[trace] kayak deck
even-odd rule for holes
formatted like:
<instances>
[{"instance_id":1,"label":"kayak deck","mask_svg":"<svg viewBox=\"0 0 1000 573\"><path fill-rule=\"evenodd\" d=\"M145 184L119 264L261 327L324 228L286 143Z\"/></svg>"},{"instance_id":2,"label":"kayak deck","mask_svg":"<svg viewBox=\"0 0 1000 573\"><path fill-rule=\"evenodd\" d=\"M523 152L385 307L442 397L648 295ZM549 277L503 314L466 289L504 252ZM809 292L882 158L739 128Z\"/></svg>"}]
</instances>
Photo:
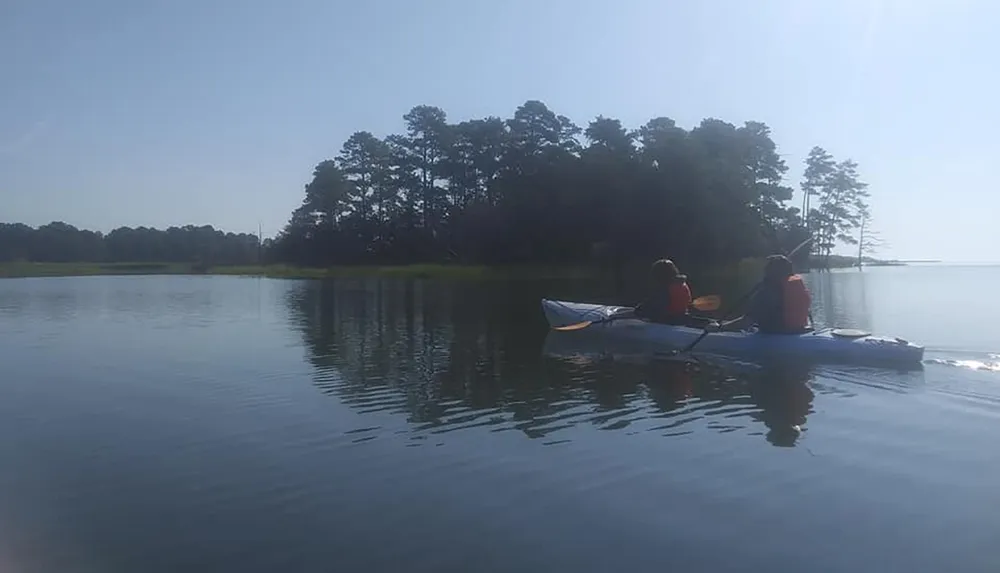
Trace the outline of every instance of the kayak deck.
<instances>
[{"instance_id":1,"label":"kayak deck","mask_svg":"<svg viewBox=\"0 0 1000 573\"><path fill-rule=\"evenodd\" d=\"M919 364L923 358L924 348L900 338L873 335L865 332L828 328L800 334L768 334L755 331L717 332L707 334L696 347L698 352L751 358L788 357L856 363ZM703 329L657 323L632 317L611 318L633 310L625 307L542 299L542 308L550 327L566 326L586 321L595 321L585 330L643 343L651 343L661 348L677 350L685 347L703 334Z\"/></svg>"}]
</instances>

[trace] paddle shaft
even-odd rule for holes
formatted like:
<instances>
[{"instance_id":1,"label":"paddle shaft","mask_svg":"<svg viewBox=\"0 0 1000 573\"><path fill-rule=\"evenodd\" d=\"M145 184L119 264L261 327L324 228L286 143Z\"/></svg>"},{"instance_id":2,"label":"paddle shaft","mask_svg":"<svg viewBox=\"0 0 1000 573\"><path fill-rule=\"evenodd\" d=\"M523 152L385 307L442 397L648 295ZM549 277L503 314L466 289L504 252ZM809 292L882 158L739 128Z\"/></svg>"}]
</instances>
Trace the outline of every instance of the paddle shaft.
<instances>
[{"instance_id":1,"label":"paddle shaft","mask_svg":"<svg viewBox=\"0 0 1000 573\"><path fill-rule=\"evenodd\" d=\"M758 291L764 283L762 279L748 292L742 297L731 307L729 312L723 314L722 320L729 318L733 310L738 309ZM711 332L706 328L695 340L686 347L679 352L681 353L688 352L692 349ZM808 237L785 256L790 257L813 240L812 236Z\"/></svg>"}]
</instances>

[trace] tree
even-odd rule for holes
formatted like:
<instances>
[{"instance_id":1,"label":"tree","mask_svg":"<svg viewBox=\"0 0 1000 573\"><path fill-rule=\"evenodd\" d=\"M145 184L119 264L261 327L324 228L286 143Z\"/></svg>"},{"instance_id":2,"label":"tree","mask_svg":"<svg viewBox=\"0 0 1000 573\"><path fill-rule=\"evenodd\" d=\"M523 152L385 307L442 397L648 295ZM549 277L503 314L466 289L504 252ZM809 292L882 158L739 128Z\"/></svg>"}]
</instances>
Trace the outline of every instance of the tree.
<instances>
[{"instance_id":1,"label":"tree","mask_svg":"<svg viewBox=\"0 0 1000 573\"><path fill-rule=\"evenodd\" d=\"M274 242L274 252L299 260L327 261L334 250L338 260L409 262L457 259L468 262L568 262L589 260L598 250L618 262L668 255L682 264L711 264L788 248L803 236L797 210L788 206L792 191L782 182L787 171L766 124L750 121L738 126L718 119L707 119L688 132L667 117L654 118L637 130L629 130L620 120L599 115L583 129L535 99L518 106L510 119L490 117L449 124L443 109L417 105L404 116L405 133L379 139L363 131L350 137L336 161L343 174L330 176L337 184L323 185L324 177L315 174L306 195L322 188L339 189L326 195L338 208L311 209L319 199L309 197L293 216L288 230ZM290 255L301 250L312 252L307 256ZM321 240L325 221L330 229Z\"/></svg>"},{"instance_id":2,"label":"tree","mask_svg":"<svg viewBox=\"0 0 1000 573\"><path fill-rule=\"evenodd\" d=\"M457 207L456 214L473 202L483 202L491 206L497 205L498 201L496 182L501 172L503 158L508 142L508 133L506 125L500 118L490 117L462 122L452 128L452 136L446 174L449 181L449 191L452 205Z\"/></svg>"},{"instance_id":3,"label":"tree","mask_svg":"<svg viewBox=\"0 0 1000 573\"><path fill-rule=\"evenodd\" d=\"M792 197L793 193L791 188L783 184L784 178L788 168L784 161L777 152L777 146L771 138L770 127L760 122L749 121L736 131L743 138L745 147L745 160L754 193L751 205L758 213L767 233L774 233L787 229L795 218L795 209L784 206Z\"/></svg>"},{"instance_id":4,"label":"tree","mask_svg":"<svg viewBox=\"0 0 1000 573\"><path fill-rule=\"evenodd\" d=\"M35 233L35 229L26 225L19 223L12 224L0 223L0 262L25 261L33 260L32 243Z\"/></svg>"},{"instance_id":5,"label":"tree","mask_svg":"<svg viewBox=\"0 0 1000 573\"><path fill-rule=\"evenodd\" d=\"M164 229L119 227L106 234L77 228L63 222L56 221L34 228L21 224L0 224L0 262L23 261L41 262L144 263L250 264L257 261L258 237L251 234L226 233L207 225L199 226L189 225Z\"/></svg>"},{"instance_id":6,"label":"tree","mask_svg":"<svg viewBox=\"0 0 1000 573\"><path fill-rule=\"evenodd\" d=\"M600 152L622 160L632 160L636 151L635 144L637 134L624 129L620 120L599 116L591 122L585 130L584 134L589 143L588 152Z\"/></svg>"},{"instance_id":7,"label":"tree","mask_svg":"<svg viewBox=\"0 0 1000 573\"><path fill-rule=\"evenodd\" d=\"M323 160L314 169L312 181L305 186L305 197L301 205L293 212L290 220L279 238L279 249L284 259L299 263L323 264L354 261L357 241L353 241L342 231L341 222L349 212L350 199L357 196L354 186L334 160Z\"/></svg>"},{"instance_id":8,"label":"tree","mask_svg":"<svg viewBox=\"0 0 1000 573\"><path fill-rule=\"evenodd\" d=\"M803 224L810 232L814 229L817 222L811 219L814 213L811 203L813 198L819 196L827 181L834 171L835 167L835 162L832 156L824 149L818 146L811 149L806 160L806 167L800 187L803 194L803 200L801 212L803 219Z\"/></svg>"},{"instance_id":9,"label":"tree","mask_svg":"<svg viewBox=\"0 0 1000 573\"><path fill-rule=\"evenodd\" d=\"M377 138L369 132L361 131L351 135L345 143L337 160L338 166L351 184L346 198L349 220L350 232L357 237L360 243L368 246L373 252L385 250L391 239L385 232L389 214L394 207L394 196L390 182L391 149L387 143Z\"/></svg>"},{"instance_id":10,"label":"tree","mask_svg":"<svg viewBox=\"0 0 1000 573\"><path fill-rule=\"evenodd\" d=\"M871 221L872 219L869 208L865 204L860 211L859 222L859 236L857 240L858 248L858 256L857 265L860 269L863 265L865 257L869 257L875 254L881 248L885 246L884 242L877 232L872 229Z\"/></svg>"},{"instance_id":11,"label":"tree","mask_svg":"<svg viewBox=\"0 0 1000 573\"><path fill-rule=\"evenodd\" d=\"M337 165L347 179L352 183L349 196L345 197L351 214L361 221L367 221L375 217L378 222L384 221L386 212L385 205L385 193L381 190L385 187L390 154L388 145L368 132L362 131L352 134L344 144L340 154L337 159Z\"/></svg>"},{"instance_id":12,"label":"tree","mask_svg":"<svg viewBox=\"0 0 1000 573\"><path fill-rule=\"evenodd\" d=\"M439 108L425 105L413 107L404 117L406 125L407 135L400 140L406 161L406 165L411 169L419 185L414 194L421 208L422 226L428 230L435 230L442 220L444 202L442 189L438 181L447 173L445 160L448 154L451 132L447 124L445 112Z\"/></svg>"},{"instance_id":13,"label":"tree","mask_svg":"<svg viewBox=\"0 0 1000 573\"><path fill-rule=\"evenodd\" d=\"M854 244L858 242L853 235L853 230L860 226L863 213L867 212L867 199L869 195L866 183L860 181L855 162L848 159L835 164L831 173L823 179L819 192L819 206L815 212L816 224L815 228L816 244L821 255L828 260L833 248L839 243Z\"/></svg>"}]
</instances>

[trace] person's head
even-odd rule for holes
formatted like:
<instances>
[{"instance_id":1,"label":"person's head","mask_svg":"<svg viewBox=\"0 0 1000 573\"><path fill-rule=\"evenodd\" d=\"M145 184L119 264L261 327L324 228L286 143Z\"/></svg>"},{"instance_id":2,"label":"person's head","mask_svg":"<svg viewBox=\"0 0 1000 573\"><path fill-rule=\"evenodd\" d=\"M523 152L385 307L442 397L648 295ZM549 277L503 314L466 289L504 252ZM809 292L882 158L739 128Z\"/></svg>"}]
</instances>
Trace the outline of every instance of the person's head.
<instances>
[{"instance_id":1,"label":"person's head","mask_svg":"<svg viewBox=\"0 0 1000 573\"><path fill-rule=\"evenodd\" d=\"M794 268L792 262L784 255L777 254L767 257L764 272L764 278L767 280L773 280L780 281L785 279L794 274Z\"/></svg>"},{"instance_id":2,"label":"person's head","mask_svg":"<svg viewBox=\"0 0 1000 573\"><path fill-rule=\"evenodd\" d=\"M681 275L675 263L668 259L661 259L654 262L651 268L651 277L653 281L663 283L678 280L683 280L685 277Z\"/></svg>"}]
</instances>

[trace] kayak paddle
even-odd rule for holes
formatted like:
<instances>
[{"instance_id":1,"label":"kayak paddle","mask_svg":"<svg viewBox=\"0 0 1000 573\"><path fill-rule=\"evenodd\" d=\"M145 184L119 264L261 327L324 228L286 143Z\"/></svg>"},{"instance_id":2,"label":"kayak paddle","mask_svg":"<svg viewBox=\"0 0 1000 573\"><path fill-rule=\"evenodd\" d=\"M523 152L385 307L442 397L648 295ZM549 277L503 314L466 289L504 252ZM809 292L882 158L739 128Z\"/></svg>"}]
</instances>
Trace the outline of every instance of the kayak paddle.
<instances>
[{"instance_id":1,"label":"kayak paddle","mask_svg":"<svg viewBox=\"0 0 1000 573\"><path fill-rule=\"evenodd\" d=\"M579 323L557 327L553 327L554 330L561 331L571 331L580 330L596 323L603 323L618 319L635 317L633 313L628 312L593 321L584 321ZM721 305L721 298L717 295L706 295L693 300L691 306L698 311L707 312L717 310Z\"/></svg>"},{"instance_id":2,"label":"kayak paddle","mask_svg":"<svg viewBox=\"0 0 1000 573\"><path fill-rule=\"evenodd\" d=\"M731 310L740 308L748 299L756 293L763 284L763 281L760 281L745 295L733 306ZM711 332L707 327L699 336L686 347L673 354L687 353ZM810 236L791 251L784 256L791 257L803 247L813 240L812 236ZM729 317L731 311L723 315L723 320Z\"/></svg>"}]
</instances>

